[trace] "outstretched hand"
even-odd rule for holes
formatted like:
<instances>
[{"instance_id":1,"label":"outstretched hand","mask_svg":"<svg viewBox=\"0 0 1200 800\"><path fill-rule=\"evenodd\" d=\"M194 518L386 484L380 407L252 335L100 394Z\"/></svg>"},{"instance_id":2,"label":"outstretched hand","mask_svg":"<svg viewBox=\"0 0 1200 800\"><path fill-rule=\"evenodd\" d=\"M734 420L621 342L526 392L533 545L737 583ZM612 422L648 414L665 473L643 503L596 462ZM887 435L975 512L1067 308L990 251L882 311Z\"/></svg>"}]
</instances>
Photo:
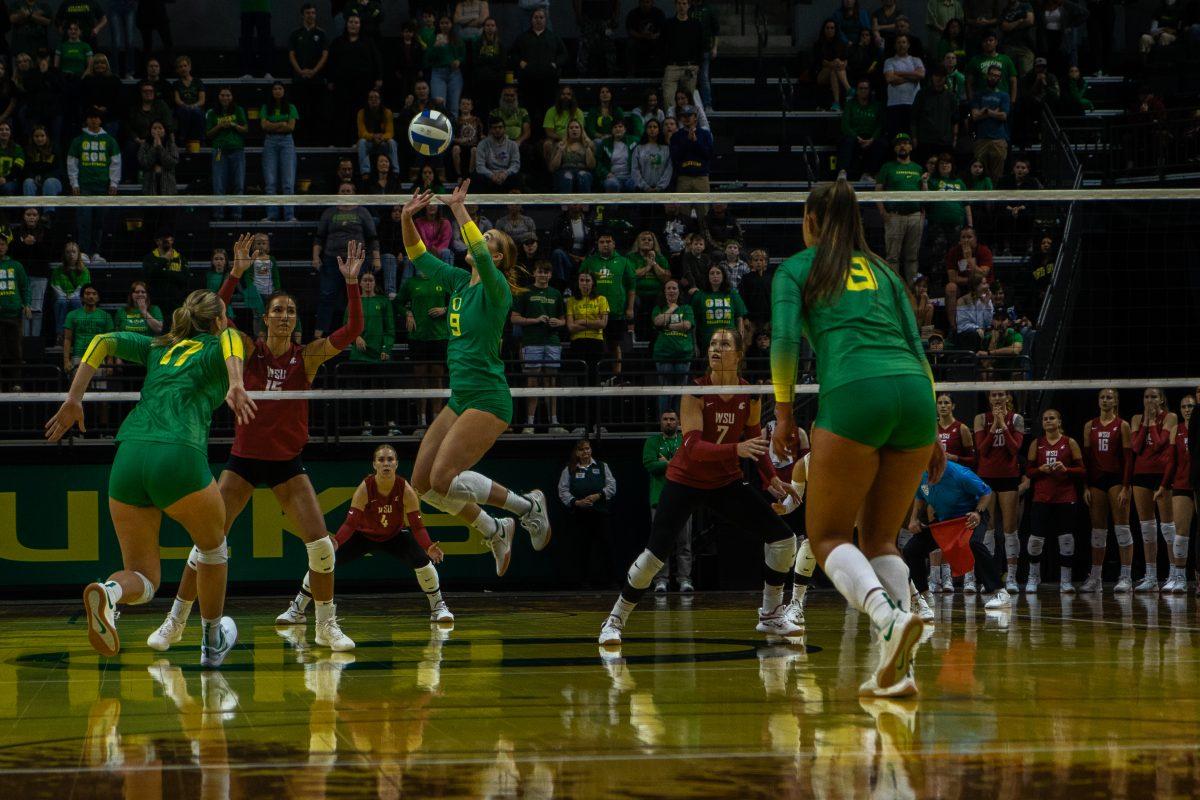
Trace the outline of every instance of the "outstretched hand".
<instances>
[{"instance_id":1,"label":"outstretched hand","mask_svg":"<svg viewBox=\"0 0 1200 800\"><path fill-rule=\"evenodd\" d=\"M73 428L77 425L81 433L85 431L83 404L74 398L68 397L62 404L57 412L45 425L45 438L50 442L57 442Z\"/></svg>"},{"instance_id":2,"label":"outstretched hand","mask_svg":"<svg viewBox=\"0 0 1200 800\"><path fill-rule=\"evenodd\" d=\"M453 210L456 206L461 206L465 204L467 198L470 182L469 178L460 183L451 193L448 197L443 196L442 201Z\"/></svg>"},{"instance_id":3,"label":"outstretched hand","mask_svg":"<svg viewBox=\"0 0 1200 800\"><path fill-rule=\"evenodd\" d=\"M243 385L235 384L230 386L227 392L225 402L234 413L237 424L242 425L248 424L254 419L257 408L255 403L248 395Z\"/></svg>"},{"instance_id":4,"label":"outstretched hand","mask_svg":"<svg viewBox=\"0 0 1200 800\"><path fill-rule=\"evenodd\" d=\"M346 258L337 257L337 264L339 270L347 282L356 282L359 271L365 259L365 245L361 242L351 240L348 244Z\"/></svg>"},{"instance_id":5,"label":"outstretched hand","mask_svg":"<svg viewBox=\"0 0 1200 800\"><path fill-rule=\"evenodd\" d=\"M242 233L233 245L234 260L230 267L231 273L235 278L240 278L249 267L251 263L251 251L254 235L250 233Z\"/></svg>"},{"instance_id":6,"label":"outstretched hand","mask_svg":"<svg viewBox=\"0 0 1200 800\"><path fill-rule=\"evenodd\" d=\"M434 200L434 195L432 191L425 191L415 190L413 196L402 208L402 214L411 218L425 209Z\"/></svg>"}]
</instances>

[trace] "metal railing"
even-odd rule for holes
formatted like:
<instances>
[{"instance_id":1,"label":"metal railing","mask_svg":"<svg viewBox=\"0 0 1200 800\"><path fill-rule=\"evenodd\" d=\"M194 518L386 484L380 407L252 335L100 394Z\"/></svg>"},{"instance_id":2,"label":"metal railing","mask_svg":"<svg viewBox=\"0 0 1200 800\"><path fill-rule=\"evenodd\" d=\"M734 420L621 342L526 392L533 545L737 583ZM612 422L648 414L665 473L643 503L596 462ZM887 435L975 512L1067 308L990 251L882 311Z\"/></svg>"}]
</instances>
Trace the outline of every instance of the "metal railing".
<instances>
[{"instance_id":1,"label":"metal railing","mask_svg":"<svg viewBox=\"0 0 1200 800\"><path fill-rule=\"evenodd\" d=\"M1064 135L1074 146L1073 150L1081 157L1084 179L1099 181L1104 186L1185 180L1200 180L1200 108L1188 107L1168 110L1159 114L1147 113L1100 117L1058 117L1057 122Z\"/></svg>"}]
</instances>

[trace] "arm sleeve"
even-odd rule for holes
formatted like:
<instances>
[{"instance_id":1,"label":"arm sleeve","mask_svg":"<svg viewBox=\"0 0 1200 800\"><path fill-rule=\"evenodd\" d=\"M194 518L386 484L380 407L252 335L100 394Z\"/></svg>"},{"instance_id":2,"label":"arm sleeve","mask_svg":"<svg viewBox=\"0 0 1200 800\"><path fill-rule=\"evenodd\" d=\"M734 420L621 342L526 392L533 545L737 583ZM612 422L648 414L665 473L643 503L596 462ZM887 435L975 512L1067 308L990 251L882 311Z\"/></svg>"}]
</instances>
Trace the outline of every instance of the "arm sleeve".
<instances>
[{"instance_id":1,"label":"arm sleeve","mask_svg":"<svg viewBox=\"0 0 1200 800\"><path fill-rule=\"evenodd\" d=\"M1010 422L1005 427L1005 449L1013 456L1019 455L1025 437L1024 433L1017 431L1014 424Z\"/></svg>"},{"instance_id":2,"label":"arm sleeve","mask_svg":"<svg viewBox=\"0 0 1200 800\"><path fill-rule=\"evenodd\" d=\"M560 500L564 506L571 509L574 499L570 491L570 487L569 468L564 468L560 476L557 487L558 495Z\"/></svg>"},{"instance_id":3,"label":"arm sleeve","mask_svg":"<svg viewBox=\"0 0 1200 800\"><path fill-rule=\"evenodd\" d=\"M645 469L650 475L655 476L665 474L667 466L667 462L663 461L658 458L658 452L656 444L657 437L652 437L644 443L642 454L642 462Z\"/></svg>"},{"instance_id":4,"label":"arm sleeve","mask_svg":"<svg viewBox=\"0 0 1200 800\"><path fill-rule=\"evenodd\" d=\"M422 517L419 510L410 511L406 516L408 526L418 544L423 550L427 550L433 544L429 535L424 525Z\"/></svg>"},{"instance_id":5,"label":"arm sleeve","mask_svg":"<svg viewBox=\"0 0 1200 800\"><path fill-rule=\"evenodd\" d=\"M239 280L233 277L232 273L226 273L226 276L218 290L218 296L228 307L232 302L236 291L239 286Z\"/></svg>"},{"instance_id":6,"label":"arm sleeve","mask_svg":"<svg viewBox=\"0 0 1200 800\"><path fill-rule=\"evenodd\" d=\"M146 365L151 342L150 338L137 333L117 332L97 335L91 341L82 358L82 362L97 369L107 357L112 356L142 365Z\"/></svg>"},{"instance_id":7,"label":"arm sleeve","mask_svg":"<svg viewBox=\"0 0 1200 800\"><path fill-rule=\"evenodd\" d=\"M962 466L972 470L975 468L977 461L977 456L974 450L971 450L960 456L958 463Z\"/></svg>"},{"instance_id":8,"label":"arm sleeve","mask_svg":"<svg viewBox=\"0 0 1200 800\"><path fill-rule=\"evenodd\" d=\"M795 379L798 367L802 332L802 315L803 311L802 288L788 269L781 267L772 282L772 344L770 356L775 398L777 402L791 402L794 398Z\"/></svg>"},{"instance_id":9,"label":"arm sleeve","mask_svg":"<svg viewBox=\"0 0 1200 800\"><path fill-rule=\"evenodd\" d=\"M604 470L605 482L603 493L606 499L611 501L615 495L617 489L617 485L614 477L608 465L604 462L603 466Z\"/></svg>"},{"instance_id":10,"label":"arm sleeve","mask_svg":"<svg viewBox=\"0 0 1200 800\"><path fill-rule=\"evenodd\" d=\"M483 237L476 224L472 221L462 227L462 236L473 257L487 296L493 302L499 304L510 300L511 295L506 277L494 263Z\"/></svg>"},{"instance_id":11,"label":"arm sleeve","mask_svg":"<svg viewBox=\"0 0 1200 800\"><path fill-rule=\"evenodd\" d=\"M772 479L777 475L768 450L758 457L755 461L756 468L764 489L770 486ZM746 425L743 435L743 440L758 438L762 433L761 425Z\"/></svg>"},{"instance_id":12,"label":"arm sleeve","mask_svg":"<svg viewBox=\"0 0 1200 800\"><path fill-rule=\"evenodd\" d=\"M361 509L351 507L346 516L345 520L339 528L335 537L339 545L355 533L359 528L363 513Z\"/></svg>"},{"instance_id":13,"label":"arm sleeve","mask_svg":"<svg viewBox=\"0 0 1200 800\"><path fill-rule=\"evenodd\" d=\"M737 461L736 453L737 443L716 444L704 441L701 432L697 430L687 432L684 436L682 448L686 450L691 458L699 462L706 462L711 463L725 461Z\"/></svg>"},{"instance_id":14,"label":"arm sleeve","mask_svg":"<svg viewBox=\"0 0 1200 800\"><path fill-rule=\"evenodd\" d=\"M345 349L362 333L364 326L363 312L359 285L355 283L346 284L347 302L347 320L344 326L334 331L329 337L330 343L339 350Z\"/></svg>"}]
</instances>

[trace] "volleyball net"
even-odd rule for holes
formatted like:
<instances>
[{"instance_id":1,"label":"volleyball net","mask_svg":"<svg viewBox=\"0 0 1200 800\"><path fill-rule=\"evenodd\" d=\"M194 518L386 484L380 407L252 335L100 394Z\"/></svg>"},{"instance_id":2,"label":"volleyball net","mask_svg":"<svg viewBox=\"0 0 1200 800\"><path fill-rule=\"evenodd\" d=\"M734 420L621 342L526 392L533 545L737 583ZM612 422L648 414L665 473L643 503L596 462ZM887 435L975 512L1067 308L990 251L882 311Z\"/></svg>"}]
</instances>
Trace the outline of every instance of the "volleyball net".
<instances>
[{"instance_id":1,"label":"volleyball net","mask_svg":"<svg viewBox=\"0 0 1200 800\"><path fill-rule=\"evenodd\" d=\"M925 346L940 387L954 393L964 412L985 406L989 388L1009 389L1029 417L1051 403L1092 410L1099 387L1162 385L1173 404L1200 381L1193 343L1200 332L1200 273L1194 267L1200 231L1200 190L1052 189L1037 191L874 192L857 187L870 246L911 279ZM430 305L405 288L417 276L404 256L397 209L407 195L94 197L0 198L9 258L20 262L29 277L32 318L24 322L20 364L7 357L0 369L0 440L34 438L68 386L73 359L60 334L64 328L92 329L64 323L83 301L78 289L86 282L98 291L99 308L115 320L140 314L131 287L142 282L165 321L190 290L219 286L237 236L254 233L259 256L235 297L230 315L248 335L262 334L263 297L282 289L295 297L299 313L297 341L306 342L325 324L341 325L346 301L332 256L347 227L369 215L379 256L367 255L377 301L367 339L320 368L312 391L294 396L311 400L313 437L407 435L419 429L447 393L444 361L428 343L439 327L425 323ZM719 327L737 327L746 337L745 376L769 402L770 273L801 248L805 192L768 192L745 189L711 194L471 194L471 208L481 227L509 231L518 244L515 309L525 308L540 266L548 269L547 283L567 300L579 294L578 274L588 271L622 316L627 298L620 271L629 270L634 298L625 329L603 349L578 345L564 327L547 355L548 330L510 324L500 349L514 397L513 432L640 434L656 428L659 410L676 405L690 377L703 373L706 336ZM92 386L89 431L111 434L135 399L144 373L133 364L107 364ZM465 249L445 208L437 205L421 226L430 250L466 269ZM693 329L664 343L656 312L673 306L690 308ZM809 352L797 377L803 414L815 414L816 366ZM82 276L68 262L79 243L88 262ZM217 438L232 432L232 421L221 411L213 430ZM291 205L296 222L263 221ZM669 282L680 290L674 302L663 297Z\"/></svg>"}]
</instances>

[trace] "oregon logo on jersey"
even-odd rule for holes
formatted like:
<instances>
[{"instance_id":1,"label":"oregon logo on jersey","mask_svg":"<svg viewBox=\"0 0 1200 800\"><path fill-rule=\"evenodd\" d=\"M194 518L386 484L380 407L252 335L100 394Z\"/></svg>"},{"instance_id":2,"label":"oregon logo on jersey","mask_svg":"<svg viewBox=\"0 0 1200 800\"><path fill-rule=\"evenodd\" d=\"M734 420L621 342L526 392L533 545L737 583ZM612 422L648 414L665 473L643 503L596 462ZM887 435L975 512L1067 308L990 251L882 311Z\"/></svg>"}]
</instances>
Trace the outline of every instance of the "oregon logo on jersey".
<instances>
[{"instance_id":1,"label":"oregon logo on jersey","mask_svg":"<svg viewBox=\"0 0 1200 800\"><path fill-rule=\"evenodd\" d=\"M852 261L847 277L846 290L854 292L863 291L878 291L878 283L869 263L865 258L855 257Z\"/></svg>"}]
</instances>

